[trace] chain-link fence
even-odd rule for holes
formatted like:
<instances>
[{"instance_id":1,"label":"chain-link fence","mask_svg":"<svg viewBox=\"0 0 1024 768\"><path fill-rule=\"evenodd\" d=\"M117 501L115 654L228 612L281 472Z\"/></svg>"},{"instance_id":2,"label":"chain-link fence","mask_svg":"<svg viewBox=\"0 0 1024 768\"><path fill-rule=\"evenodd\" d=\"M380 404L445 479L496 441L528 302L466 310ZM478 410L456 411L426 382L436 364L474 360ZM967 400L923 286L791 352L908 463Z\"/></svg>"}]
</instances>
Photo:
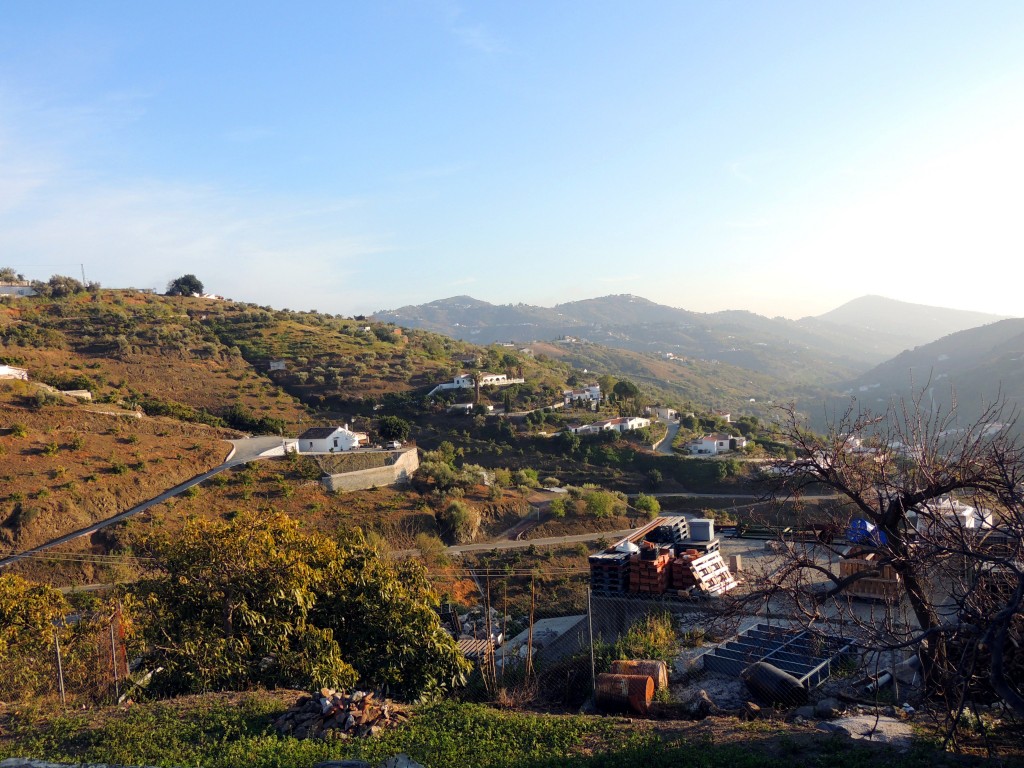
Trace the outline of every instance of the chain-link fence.
<instances>
[{"instance_id":1,"label":"chain-link fence","mask_svg":"<svg viewBox=\"0 0 1024 768\"><path fill-rule=\"evenodd\" d=\"M125 691L128 678L128 663L126 647L126 624L120 606L115 606L112 610L71 614L53 623L50 629L30 638L23 638L13 647L7 647L0 669L0 698L22 698L28 696L55 698L66 704L107 704L116 702Z\"/></svg>"},{"instance_id":2,"label":"chain-link fence","mask_svg":"<svg viewBox=\"0 0 1024 768\"><path fill-rule=\"evenodd\" d=\"M577 568L544 568L517 570L507 567L501 569L457 568L434 570L430 576L443 600L441 616L446 629L459 641L460 648L474 663L474 672L463 693L465 699L510 704L527 704L578 709L594 695L598 676L609 671L615 659L651 659L665 661L669 670L683 647L701 643L706 613L700 607L676 600L590 592L590 571Z\"/></svg>"}]
</instances>

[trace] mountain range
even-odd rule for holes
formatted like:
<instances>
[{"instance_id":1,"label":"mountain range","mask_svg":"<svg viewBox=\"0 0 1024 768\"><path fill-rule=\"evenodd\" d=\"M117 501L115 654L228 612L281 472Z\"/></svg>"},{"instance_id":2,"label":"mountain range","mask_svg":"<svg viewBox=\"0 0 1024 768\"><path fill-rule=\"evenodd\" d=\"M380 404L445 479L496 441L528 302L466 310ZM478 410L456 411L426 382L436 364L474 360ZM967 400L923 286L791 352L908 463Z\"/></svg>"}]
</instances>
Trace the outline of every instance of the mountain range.
<instances>
[{"instance_id":1,"label":"mountain range","mask_svg":"<svg viewBox=\"0 0 1024 768\"><path fill-rule=\"evenodd\" d=\"M483 344L503 341L524 342L570 339L643 352L731 364L793 384L834 385L848 381L904 351L955 332L1007 319L998 315L911 304L877 296L864 296L822 315L793 321L782 317L771 318L744 311L699 313L659 304L626 293L560 304L550 308L525 304L495 305L464 295L423 304L378 312L374 318L407 327L420 328Z\"/></svg>"}]
</instances>

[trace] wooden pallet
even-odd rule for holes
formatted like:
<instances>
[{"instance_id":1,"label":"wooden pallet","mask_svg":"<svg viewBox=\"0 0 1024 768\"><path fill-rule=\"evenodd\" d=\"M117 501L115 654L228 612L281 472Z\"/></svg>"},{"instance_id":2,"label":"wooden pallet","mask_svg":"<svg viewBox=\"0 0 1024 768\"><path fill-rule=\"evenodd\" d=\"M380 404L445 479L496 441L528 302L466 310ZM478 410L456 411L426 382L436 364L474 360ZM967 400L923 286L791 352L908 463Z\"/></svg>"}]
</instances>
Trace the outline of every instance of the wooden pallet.
<instances>
[{"instance_id":1,"label":"wooden pallet","mask_svg":"<svg viewBox=\"0 0 1024 768\"><path fill-rule=\"evenodd\" d=\"M686 564L694 586L703 592L714 595L726 592L738 586L738 582L732 574L719 551L714 551L700 557L689 560ZM686 583L680 583L678 588L686 588Z\"/></svg>"}]
</instances>

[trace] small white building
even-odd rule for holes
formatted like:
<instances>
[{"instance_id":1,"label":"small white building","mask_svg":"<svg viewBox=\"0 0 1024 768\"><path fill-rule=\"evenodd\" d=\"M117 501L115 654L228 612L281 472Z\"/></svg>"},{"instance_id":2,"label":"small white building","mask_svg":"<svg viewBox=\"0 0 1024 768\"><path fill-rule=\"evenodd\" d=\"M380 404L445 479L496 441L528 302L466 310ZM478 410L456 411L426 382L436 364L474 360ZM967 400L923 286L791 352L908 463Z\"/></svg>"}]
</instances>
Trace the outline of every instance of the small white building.
<instances>
[{"instance_id":1,"label":"small white building","mask_svg":"<svg viewBox=\"0 0 1024 768\"><path fill-rule=\"evenodd\" d=\"M341 427L316 427L308 429L298 437L298 452L303 453L331 453L352 450L368 443L368 437L366 433L350 431L347 426Z\"/></svg>"},{"instance_id":2,"label":"small white building","mask_svg":"<svg viewBox=\"0 0 1024 768\"><path fill-rule=\"evenodd\" d=\"M28 370L5 364L0 364L0 379L15 379L27 381L29 380L29 375Z\"/></svg>"},{"instance_id":3,"label":"small white building","mask_svg":"<svg viewBox=\"0 0 1024 768\"><path fill-rule=\"evenodd\" d=\"M564 431L580 435L595 434L605 431L614 431L620 433L649 426L652 422L648 419L641 417L617 417L612 419L585 424L568 425Z\"/></svg>"},{"instance_id":4,"label":"small white building","mask_svg":"<svg viewBox=\"0 0 1024 768\"><path fill-rule=\"evenodd\" d=\"M287 361L283 359L278 359L269 361L268 370L271 371L283 371L287 370Z\"/></svg>"},{"instance_id":5,"label":"small white building","mask_svg":"<svg viewBox=\"0 0 1024 768\"><path fill-rule=\"evenodd\" d=\"M722 433L711 433L688 443L687 448L692 455L717 455L745 447L747 438L733 436Z\"/></svg>"},{"instance_id":6,"label":"small white building","mask_svg":"<svg viewBox=\"0 0 1024 768\"><path fill-rule=\"evenodd\" d=\"M36 291L31 287L31 283L27 281L0 281L0 296L29 297L38 295Z\"/></svg>"},{"instance_id":7,"label":"small white building","mask_svg":"<svg viewBox=\"0 0 1024 768\"><path fill-rule=\"evenodd\" d=\"M581 389L563 390L563 396L565 405L569 405L577 402L596 403L601 401L601 389L599 384L590 384Z\"/></svg>"},{"instance_id":8,"label":"small white building","mask_svg":"<svg viewBox=\"0 0 1024 768\"><path fill-rule=\"evenodd\" d=\"M675 409L662 406L649 406L646 410L649 415L668 421L673 421L677 419L679 415Z\"/></svg>"},{"instance_id":9,"label":"small white building","mask_svg":"<svg viewBox=\"0 0 1024 768\"><path fill-rule=\"evenodd\" d=\"M504 386L525 383L525 379L519 378L510 378L505 374L481 373L477 375L470 373L461 373L453 378L452 382L445 382L437 385L428 393L428 397L445 390L474 389L478 380L481 386Z\"/></svg>"},{"instance_id":10,"label":"small white building","mask_svg":"<svg viewBox=\"0 0 1024 768\"><path fill-rule=\"evenodd\" d=\"M497 374L485 372L479 375L479 380L480 386L503 386L510 383L509 378L506 374Z\"/></svg>"}]
</instances>

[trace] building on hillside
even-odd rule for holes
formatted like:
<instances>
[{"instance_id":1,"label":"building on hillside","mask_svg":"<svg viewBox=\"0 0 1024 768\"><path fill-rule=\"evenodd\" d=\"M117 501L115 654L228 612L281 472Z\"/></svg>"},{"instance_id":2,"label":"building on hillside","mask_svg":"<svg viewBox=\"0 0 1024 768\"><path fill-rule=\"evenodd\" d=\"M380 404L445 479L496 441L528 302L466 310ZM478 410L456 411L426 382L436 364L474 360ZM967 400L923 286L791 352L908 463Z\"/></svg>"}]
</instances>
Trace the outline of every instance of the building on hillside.
<instances>
[{"instance_id":1,"label":"building on hillside","mask_svg":"<svg viewBox=\"0 0 1024 768\"><path fill-rule=\"evenodd\" d=\"M352 450L368 443L368 437L366 433L350 431L347 425L343 427L334 426L310 428L298 436L298 452L303 453L328 453Z\"/></svg>"},{"instance_id":2,"label":"building on hillside","mask_svg":"<svg viewBox=\"0 0 1024 768\"><path fill-rule=\"evenodd\" d=\"M747 442L746 438L742 436L734 436L723 433L711 433L688 443L687 448L692 455L717 455L744 448Z\"/></svg>"},{"instance_id":3,"label":"building on hillside","mask_svg":"<svg viewBox=\"0 0 1024 768\"><path fill-rule=\"evenodd\" d=\"M512 383L506 374L498 374L486 372L479 374L478 380L481 386L504 386Z\"/></svg>"},{"instance_id":4,"label":"building on hillside","mask_svg":"<svg viewBox=\"0 0 1024 768\"><path fill-rule=\"evenodd\" d=\"M28 370L4 364L0 364L0 379L15 379L27 381L29 380L29 374Z\"/></svg>"},{"instance_id":5,"label":"building on hillside","mask_svg":"<svg viewBox=\"0 0 1024 768\"><path fill-rule=\"evenodd\" d=\"M478 380L481 386L496 386L500 387L515 384L526 383L524 378L510 378L505 374L496 374L483 372L479 374L466 373L464 372L454 377L451 382L446 382L436 385L427 395L431 396L440 391L458 389L474 389Z\"/></svg>"},{"instance_id":6,"label":"building on hillside","mask_svg":"<svg viewBox=\"0 0 1024 768\"><path fill-rule=\"evenodd\" d=\"M587 403L599 403L601 399L601 389L599 384L590 384L585 387L580 389L563 390L563 396L565 405L569 405L580 402Z\"/></svg>"},{"instance_id":7,"label":"building on hillside","mask_svg":"<svg viewBox=\"0 0 1024 768\"><path fill-rule=\"evenodd\" d=\"M31 287L31 283L27 281L0 281L0 296L27 297L38 295L36 291Z\"/></svg>"},{"instance_id":8,"label":"building on hillside","mask_svg":"<svg viewBox=\"0 0 1024 768\"><path fill-rule=\"evenodd\" d=\"M731 412L722 410L717 410L712 413L715 417L724 421L727 423L732 423L731 416Z\"/></svg>"},{"instance_id":9,"label":"building on hillside","mask_svg":"<svg viewBox=\"0 0 1024 768\"><path fill-rule=\"evenodd\" d=\"M600 421L588 424L567 425L565 431L580 435L595 434L605 431L613 431L621 433L646 427L651 424L650 419L639 417L617 417L612 419Z\"/></svg>"},{"instance_id":10,"label":"building on hillside","mask_svg":"<svg viewBox=\"0 0 1024 768\"><path fill-rule=\"evenodd\" d=\"M287 361L283 359L276 359L274 360L270 360L268 364L268 371L283 371L287 370Z\"/></svg>"},{"instance_id":11,"label":"building on hillside","mask_svg":"<svg viewBox=\"0 0 1024 768\"><path fill-rule=\"evenodd\" d=\"M648 406L645 410L647 415L656 417L664 420L671 421L677 420L679 415L677 410L668 407L658 406Z\"/></svg>"},{"instance_id":12,"label":"building on hillside","mask_svg":"<svg viewBox=\"0 0 1024 768\"><path fill-rule=\"evenodd\" d=\"M620 432L620 433L632 430L644 428L650 426L651 420L647 418L631 416L632 417L618 417L605 421L595 423L602 430L608 430Z\"/></svg>"}]
</instances>

